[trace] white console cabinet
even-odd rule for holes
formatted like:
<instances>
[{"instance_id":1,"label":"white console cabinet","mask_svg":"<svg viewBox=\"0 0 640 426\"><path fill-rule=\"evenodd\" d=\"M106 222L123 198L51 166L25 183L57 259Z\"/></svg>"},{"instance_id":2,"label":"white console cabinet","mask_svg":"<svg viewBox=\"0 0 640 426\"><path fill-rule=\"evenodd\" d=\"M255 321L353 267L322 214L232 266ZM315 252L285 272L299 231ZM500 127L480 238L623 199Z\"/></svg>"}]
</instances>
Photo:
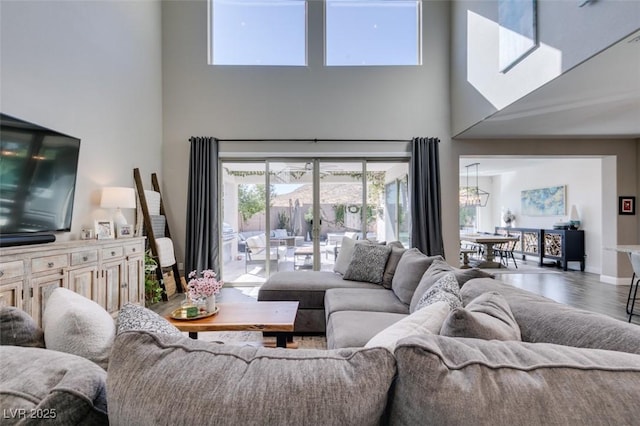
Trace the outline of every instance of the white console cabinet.
<instances>
[{"instance_id":1,"label":"white console cabinet","mask_svg":"<svg viewBox=\"0 0 640 426\"><path fill-rule=\"evenodd\" d=\"M41 326L42 316L48 296L56 287L65 287L95 301L113 315L127 302L144 305L145 290L144 285L144 238L128 238L109 240L84 240L21 246L0 249L0 304L19 307L29 313Z\"/></svg>"}]
</instances>

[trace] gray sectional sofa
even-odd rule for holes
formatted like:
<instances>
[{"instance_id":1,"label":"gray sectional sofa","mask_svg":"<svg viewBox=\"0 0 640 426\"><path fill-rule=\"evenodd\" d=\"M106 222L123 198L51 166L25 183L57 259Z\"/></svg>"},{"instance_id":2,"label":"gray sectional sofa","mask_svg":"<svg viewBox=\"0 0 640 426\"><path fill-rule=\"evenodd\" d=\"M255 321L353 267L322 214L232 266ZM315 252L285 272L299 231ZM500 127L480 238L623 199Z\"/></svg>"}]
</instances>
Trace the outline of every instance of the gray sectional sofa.
<instances>
[{"instance_id":1,"label":"gray sectional sofa","mask_svg":"<svg viewBox=\"0 0 640 426\"><path fill-rule=\"evenodd\" d=\"M3 332L0 338L0 402L11 418L4 417L6 424L30 424L58 419L60 424L163 425L186 424L219 425L318 425L453 425L640 424L640 327L604 316L575 309L490 278L472 278L480 272L453 269L440 259L406 250L400 257L391 280L376 283L334 279L321 284L325 273L296 272L300 277L285 275L291 281L269 292L302 297L311 319L321 310L330 350L288 349L220 344L189 339L157 314L135 305L125 305L119 315L117 333L110 352L107 372L88 359L43 348L47 337L14 310L0 316ZM468 337L483 326L494 327L496 322L514 332L510 337ZM400 324L406 325L392 347L371 343ZM452 279L460 307L452 308L448 298L431 297L449 292ZM406 328L417 316L437 329ZM442 325L430 319L445 311ZM426 267L418 280L413 276Z\"/></svg>"}]
</instances>

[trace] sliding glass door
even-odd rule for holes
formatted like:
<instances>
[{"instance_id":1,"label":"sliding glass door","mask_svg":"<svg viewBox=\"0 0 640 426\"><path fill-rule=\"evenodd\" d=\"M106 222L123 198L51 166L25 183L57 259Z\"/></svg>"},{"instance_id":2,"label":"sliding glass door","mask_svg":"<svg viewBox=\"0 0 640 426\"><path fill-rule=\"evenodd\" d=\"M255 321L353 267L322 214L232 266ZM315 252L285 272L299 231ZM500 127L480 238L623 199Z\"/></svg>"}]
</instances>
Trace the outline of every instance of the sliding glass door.
<instances>
[{"instance_id":1,"label":"sliding glass door","mask_svg":"<svg viewBox=\"0 0 640 426\"><path fill-rule=\"evenodd\" d=\"M290 270L323 270L332 271L344 237L381 241L401 240L405 246L409 246L408 235L407 176L408 164L402 161L378 161L362 159L295 159L240 161L222 161L222 259L222 278L228 283L239 285L255 285L265 281L273 272Z\"/></svg>"}]
</instances>

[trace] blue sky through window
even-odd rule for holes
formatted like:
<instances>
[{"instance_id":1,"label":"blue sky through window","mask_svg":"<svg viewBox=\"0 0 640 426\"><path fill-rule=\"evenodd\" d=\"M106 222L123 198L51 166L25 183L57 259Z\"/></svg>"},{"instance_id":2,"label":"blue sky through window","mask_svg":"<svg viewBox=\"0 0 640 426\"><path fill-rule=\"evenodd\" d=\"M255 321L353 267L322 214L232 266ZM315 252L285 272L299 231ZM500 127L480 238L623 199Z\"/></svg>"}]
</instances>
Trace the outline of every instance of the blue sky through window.
<instances>
[{"instance_id":1,"label":"blue sky through window","mask_svg":"<svg viewBox=\"0 0 640 426\"><path fill-rule=\"evenodd\" d=\"M415 0L326 0L326 65L420 65L420 2Z\"/></svg>"},{"instance_id":2,"label":"blue sky through window","mask_svg":"<svg viewBox=\"0 0 640 426\"><path fill-rule=\"evenodd\" d=\"M325 65L333 66L421 65L420 45L420 0L325 0ZM218 65L270 65L303 66L307 64L307 4L305 0L210 0L212 5L211 27L212 63ZM324 0L309 0L319 2Z\"/></svg>"},{"instance_id":3,"label":"blue sky through window","mask_svg":"<svg viewBox=\"0 0 640 426\"><path fill-rule=\"evenodd\" d=\"M306 66L306 0L212 0L212 48L213 64L220 65L277 65Z\"/></svg>"}]
</instances>

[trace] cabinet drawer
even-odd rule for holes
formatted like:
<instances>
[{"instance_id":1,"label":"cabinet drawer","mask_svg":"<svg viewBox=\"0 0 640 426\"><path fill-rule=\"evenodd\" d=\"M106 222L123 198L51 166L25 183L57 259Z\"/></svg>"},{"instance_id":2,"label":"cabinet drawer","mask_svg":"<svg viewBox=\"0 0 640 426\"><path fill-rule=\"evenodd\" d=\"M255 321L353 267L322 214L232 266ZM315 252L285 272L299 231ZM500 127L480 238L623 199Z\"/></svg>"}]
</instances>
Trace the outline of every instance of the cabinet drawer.
<instances>
[{"instance_id":1,"label":"cabinet drawer","mask_svg":"<svg viewBox=\"0 0 640 426\"><path fill-rule=\"evenodd\" d=\"M61 255L56 255L36 258L32 259L32 272L36 273L56 269L66 267L68 266L68 258L67 254L59 254Z\"/></svg>"},{"instance_id":2,"label":"cabinet drawer","mask_svg":"<svg viewBox=\"0 0 640 426\"><path fill-rule=\"evenodd\" d=\"M97 251L93 250L92 251L80 252L76 252L71 254L71 265L74 266L97 262L98 256Z\"/></svg>"},{"instance_id":3,"label":"cabinet drawer","mask_svg":"<svg viewBox=\"0 0 640 426\"><path fill-rule=\"evenodd\" d=\"M125 255L128 256L140 254L143 254L144 250L141 244L130 244L125 246L124 245Z\"/></svg>"},{"instance_id":4,"label":"cabinet drawer","mask_svg":"<svg viewBox=\"0 0 640 426\"><path fill-rule=\"evenodd\" d=\"M123 257L124 253L124 248L121 246L116 247L106 248L102 250L102 256L103 260L108 260L114 258Z\"/></svg>"},{"instance_id":5,"label":"cabinet drawer","mask_svg":"<svg viewBox=\"0 0 640 426\"><path fill-rule=\"evenodd\" d=\"M18 277L24 275L24 263L21 261L13 261L11 262L6 262L0 263L0 280L3 280Z\"/></svg>"}]
</instances>

